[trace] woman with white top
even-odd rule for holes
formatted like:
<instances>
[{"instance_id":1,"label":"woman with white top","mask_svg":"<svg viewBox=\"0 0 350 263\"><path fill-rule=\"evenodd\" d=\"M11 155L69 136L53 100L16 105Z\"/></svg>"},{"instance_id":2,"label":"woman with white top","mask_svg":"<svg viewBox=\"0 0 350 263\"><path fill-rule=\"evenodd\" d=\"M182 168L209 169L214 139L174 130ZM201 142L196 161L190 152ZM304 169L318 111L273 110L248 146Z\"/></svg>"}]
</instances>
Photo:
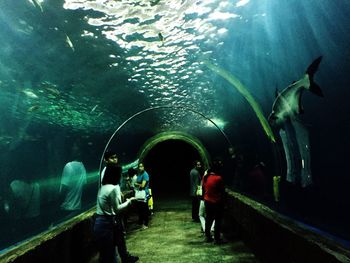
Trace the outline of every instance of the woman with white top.
<instances>
[{"instance_id":1,"label":"woman with white top","mask_svg":"<svg viewBox=\"0 0 350 263\"><path fill-rule=\"evenodd\" d=\"M96 221L94 227L94 232L97 245L100 253L99 262L102 263L114 263L118 262L116 254L116 245L122 262L122 263L131 262L135 262L140 258L130 255L127 251L125 239L125 233L121 214L131 203L134 197L128 199L124 202L122 202L122 195L119 184L121 177L121 167L117 165L118 163L118 159L116 154L112 152L107 151L104 155L104 159L107 164L101 175L102 181L101 179L102 185L98 192L97 201Z\"/></svg>"}]
</instances>

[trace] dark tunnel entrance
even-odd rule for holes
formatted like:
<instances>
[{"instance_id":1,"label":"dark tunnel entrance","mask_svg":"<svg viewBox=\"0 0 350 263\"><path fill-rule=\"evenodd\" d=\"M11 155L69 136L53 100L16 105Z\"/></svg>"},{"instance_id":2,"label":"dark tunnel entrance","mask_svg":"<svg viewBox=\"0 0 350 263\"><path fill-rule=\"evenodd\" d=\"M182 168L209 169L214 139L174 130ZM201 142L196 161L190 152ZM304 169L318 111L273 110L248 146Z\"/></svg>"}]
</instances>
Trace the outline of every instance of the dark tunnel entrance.
<instances>
[{"instance_id":1,"label":"dark tunnel entrance","mask_svg":"<svg viewBox=\"0 0 350 263\"><path fill-rule=\"evenodd\" d=\"M147 171L150 175L150 183L155 199L162 198L180 198L189 197L189 173L193 166L193 162L196 160L201 160L199 152L190 144L181 140L172 139L170 140L162 141L154 146L145 157L143 162Z\"/></svg>"}]
</instances>

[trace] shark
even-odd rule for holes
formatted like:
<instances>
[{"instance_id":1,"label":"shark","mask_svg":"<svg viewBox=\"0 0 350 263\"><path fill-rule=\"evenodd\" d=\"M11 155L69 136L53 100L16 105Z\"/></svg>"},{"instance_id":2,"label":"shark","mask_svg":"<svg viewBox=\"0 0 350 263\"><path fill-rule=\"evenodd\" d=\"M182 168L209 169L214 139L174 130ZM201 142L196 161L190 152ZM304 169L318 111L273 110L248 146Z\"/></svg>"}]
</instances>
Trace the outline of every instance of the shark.
<instances>
[{"instance_id":1,"label":"shark","mask_svg":"<svg viewBox=\"0 0 350 263\"><path fill-rule=\"evenodd\" d=\"M304 112L303 108L301 104L301 99L303 91L307 90L314 94L318 96L323 97L322 91L318 85L314 82L314 76L318 69L320 63L323 57L321 56L317 58L310 64L305 73L298 81L295 81L279 93L276 89L276 97L273 104L271 113L268 118L270 125L274 127L281 127L288 120L295 117L300 114Z\"/></svg>"}]
</instances>

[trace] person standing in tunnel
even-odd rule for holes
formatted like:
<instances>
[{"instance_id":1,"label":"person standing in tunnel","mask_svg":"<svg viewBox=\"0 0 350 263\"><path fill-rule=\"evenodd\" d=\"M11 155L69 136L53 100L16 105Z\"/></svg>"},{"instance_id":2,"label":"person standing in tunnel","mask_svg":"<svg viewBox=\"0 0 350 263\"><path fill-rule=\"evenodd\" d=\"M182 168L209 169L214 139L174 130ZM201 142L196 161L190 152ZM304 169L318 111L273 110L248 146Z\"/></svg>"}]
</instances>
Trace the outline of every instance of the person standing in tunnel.
<instances>
[{"instance_id":1,"label":"person standing in tunnel","mask_svg":"<svg viewBox=\"0 0 350 263\"><path fill-rule=\"evenodd\" d=\"M192 221L196 222L200 222L199 217L199 208L200 200L197 194L197 191L198 187L201 187L201 170L202 166L200 161L196 160L194 163L194 167L191 169L190 174L190 194L192 202Z\"/></svg>"},{"instance_id":2,"label":"person standing in tunnel","mask_svg":"<svg viewBox=\"0 0 350 263\"><path fill-rule=\"evenodd\" d=\"M26 237L34 230L41 229L42 225L42 221L40 211L41 204L40 191L40 187L39 183L31 178L24 178L17 180L13 180L10 184L9 190L6 202L8 206L6 211L9 213L11 222L8 223L11 223L5 227L11 228L11 238Z\"/></svg>"},{"instance_id":3,"label":"person standing in tunnel","mask_svg":"<svg viewBox=\"0 0 350 263\"><path fill-rule=\"evenodd\" d=\"M149 182L150 180L149 175L145 170L144 165L143 163L139 163L138 168L138 173L137 180L135 184L135 188L140 191L144 190L145 192L145 198L137 201L138 212L139 220L138 218L138 223L140 226L141 224L143 229L147 229L148 228L149 218L149 213L148 201L150 197L149 186Z\"/></svg>"},{"instance_id":4,"label":"person standing in tunnel","mask_svg":"<svg viewBox=\"0 0 350 263\"><path fill-rule=\"evenodd\" d=\"M201 229L202 233L205 233L205 220L206 216L205 211L205 205L203 197L203 186L201 186L201 191L197 191L197 197L198 195L200 199L199 210L199 218L201 225ZM206 177L207 176L209 171L207 170L206 170L203 175L202 182L203 185L204 177ZM214 230L215 225L215 221L214 219L211 228L211 232L215 231Z\"/></svg>"},{"instance_id":5,"label":"person standing in tunnel","mask_svg":"<svg viewBox=\"0 0 350 263\"><path fill-rule=\"evenodd\" d=\"M135 189L135 184L137 180L137 173L136 169L132 168L129 168L127 172L127 178L126 178L128 190L130 190L134 191Z\"/></svg>"},{"instance_id":6,"label":"person standing in tunnel","mask_svg":"<svg viewBox=\"0 0 350 263\"><path fill-rule=\"evenodd\" d=\"M122 202L122 195L120 187L120 182L122 169L118 164L118 157L114 152L106 151L104 155L104 159L107 165L101 173L101 183L102 185L98 192L97 199L97 203L96 218L94 226L94 230L95 240L100 254L99 257L99 262L108 263L114 263L118 262L116 254L116 245L118 250L122 263L130 263L138 261L139 258L130 254L127 250L125 238L125 230L122 218L122 214L135 198L132 197L124 202Z\"/></svg>"},{"instance_id":7,"label":"person standing in tunnel","mask_svg":"<svg viewBox=\"0 0 350 263\"><path fill-rule=\"evenodd\" d=\"M69 162L65 165L63 170L60 184L59 195L61 202L62 202L60 206L63 217L69 217L74 215L78 213L82 206L82 195L84 186L87 182L87 176L85 167L83 163L79 161L80 153L78 145L74 144L72 148L71 153L73 160Z\"/></svg>"},{"instance_id":8,"label":"person standing in tunnel","mask_svg":"<svg viewBox=\"0 0 350 263\"><path fill-rule=\"evenodd\" d=\"M222 159L217 158L213 161L211 169L208 172L207 176L203 177L203 185L205 208L206 213L205 226L205 230L206 242L212 242L213 240L211 233L211 227L214 220L215 220L214 235L215 244L219 244L223 243L220 235L221 233L221 227L223 215L225 196L226 196L225 187L223 179L221 175L221 171L223 166Z\"/></svg>"}]
</instances>

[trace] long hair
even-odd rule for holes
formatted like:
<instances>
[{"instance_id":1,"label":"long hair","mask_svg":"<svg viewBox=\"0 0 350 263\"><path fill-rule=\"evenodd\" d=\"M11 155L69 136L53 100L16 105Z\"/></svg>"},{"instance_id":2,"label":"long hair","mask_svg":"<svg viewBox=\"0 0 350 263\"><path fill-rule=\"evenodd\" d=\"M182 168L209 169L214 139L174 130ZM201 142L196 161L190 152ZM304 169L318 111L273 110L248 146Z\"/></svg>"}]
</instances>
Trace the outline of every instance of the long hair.
<instances>
[{"instance_id":1,"label":"long hair","mask_svg":"<svg viewBox=\"0 0 350 263\"><path fill-rule=\"evenodd\" d=\"M219 174L220 174L221 170L223 166L223 163L221 158L218 157L214 159L210 168L208 169L207 174L203 179L204 182L206 182L210 173Z\"/></svg>"}]
</instances>

